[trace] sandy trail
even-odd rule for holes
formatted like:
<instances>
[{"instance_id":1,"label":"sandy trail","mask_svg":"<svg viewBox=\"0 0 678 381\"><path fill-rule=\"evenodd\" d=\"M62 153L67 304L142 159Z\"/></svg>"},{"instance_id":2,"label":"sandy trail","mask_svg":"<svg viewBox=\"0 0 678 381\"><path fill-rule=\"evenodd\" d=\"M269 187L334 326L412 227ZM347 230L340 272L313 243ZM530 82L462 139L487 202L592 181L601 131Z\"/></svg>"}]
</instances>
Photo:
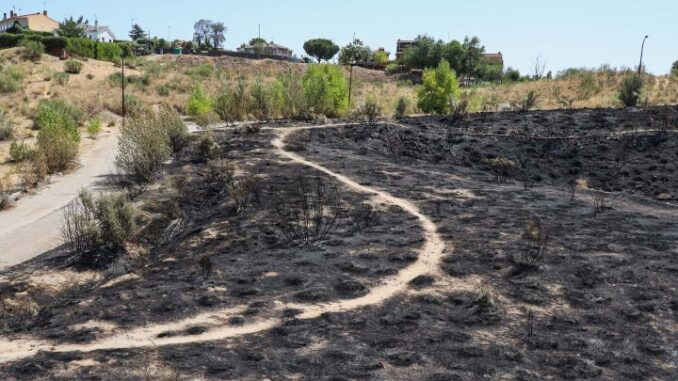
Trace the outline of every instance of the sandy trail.
<instances>
[{"instance_id":1,"label":"sandy trail","mask_svg":"<svg viewBox=\"0 0 678 381\"><path fill-rule=\"evenodd\" d=\"M218 341L268 330L282 323L283 319L275 318L261 320L239 326L232 326L226 322L229 317L236 315L246 308L242 306L203 314L172 323L152 325L130 330L120 334L107 337L89 344L61 344L27 338L13 341L0 339L0 364L32 357L40 351L57 353L70 352L89 352L101 350L154 347ZM424 244L419 250L418 260L393 277L385 279L381 285L371 289L367 295L354 299L337 301L323 304L307 304L279 305L278 309L294 308L301 311L297 319L314 319L325 313L345 312L380 303L407 290L409 281L421 275L439 273L445 245L434 222L424 215L417 206L406 200L398 198L384 191L377 190L360 184L343 175L339 174L284 149L285 140L290 134L303 129L331 128L345 126L345 124L326 125L276 129L278 135L272 143L278 155L294 163L301 164L325 173L355 191L372 195L374 201L397 206L418 218L424 231ZM199 335L182 335L158 338L159 334L165 332L180 332L195 326L205 326L209 330Z\"/></svg>"},{"instance_id":2,"label":"sandy trail","mask_svg":"<svg viewBox=\"0 0 678 381\"><path fill-rule=\"evenodd\" d=\"M62 208L72 201L83 187L94 191L99 190L106 176L114 173L114 162L117 144L117 133L110 133L101 136L90 145L80 157L80 167L73 172L61 177L55 177L52 183L33 196L23 198L12 208L0 213L0 271L31 259L39 255L58 247L63 243L60 230L62 222Z\"/></svg>"}]
</instances>

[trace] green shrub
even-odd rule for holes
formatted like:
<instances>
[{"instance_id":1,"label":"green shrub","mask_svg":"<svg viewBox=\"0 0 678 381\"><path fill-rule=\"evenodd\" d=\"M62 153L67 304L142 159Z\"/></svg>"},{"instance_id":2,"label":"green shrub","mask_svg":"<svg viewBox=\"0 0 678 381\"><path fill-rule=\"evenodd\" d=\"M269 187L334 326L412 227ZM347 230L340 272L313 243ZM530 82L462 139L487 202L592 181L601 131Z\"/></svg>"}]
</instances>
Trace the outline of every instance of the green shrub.
<instances>
[{"instance_id":1,"label":"green shrub","mask_svg":"<svg viewBox=\"0 0 678 381\"><path fill-rule=\"evenodd\" d=\"M164 129L168 136L172 150L176 153L180 152L188 143L189 138L188 135L188 130L180 116L172 107L167 104L162 104L158 115L159 123Z\"/></svg>"},{"instance_id":2,"label":"green shrub","mask_svg":"<svg viewBox=\"0 0 678 381\"><path fill-rule=\"evenodd\" d=\"M35 120L35 124L39 129L37 140L38 148L45 158L47 163L49 172L52 173L62 171L67 168L72 161L76 158L79 146L80 136L78 129L78 125L82 117L82 112L78 109L62 101L42 101L38 107L37 116Z\"/></svg>"},{"instance_id":3,"label":"green shrub","mask_svg":"<svg viewBox=\"0 0 678 381\"><path fill-rule=\"evenodd\" d=\"M67 45L66 50L70 55L82 58L96 58L96 52L97 42L86 38L70 38Z\"/></svg>"},{"instance_id":4,"label":"green shrub","mask_svg":"<svg viewBox=\"0 0 678 381\"><path fill-rule=\"evenodd\" d=\"M636 74L631 74L623 78L618 96L623 105L627 107L635 107L638 103L641 93L642 93L643 83L642 77Z\"/></svg>"},{"instance_id":5,"label":"green shrub","mask_svg":"<svg viewBox=\"0 0 678 381\"><path fill-rule=\"evenodd\" d=\"M57 55L61 55L67 46L68 42L66 38L62 37L52 36L46 36L41 38L41 41L44 46L46 51L51 54Z\"/></svg>"},{"instance_id":6,"label":"green shrub","mask_svg":"<svg viewBox=\"0 0 678 381\"><path fill-rule=\"evenodd\" d=\"M29 146L23 142L19 142L13 141L10 146L10 151L9 149L10 156L13 162L20 163L18 162L23 162L32 158L35 151Z\"/></svg>"},{"instance_id":7,"label":"green shrub","mask_svg":"<svg viewBox=\"0 0 678 381\"><path fill-rule=\"evenodd\" d=\"M391 75L396 74L401 71L401 66L397 63L391 63L387 65L385 70L388 75Z\"/></svg>"},{"instance_id":8,"label":"green shrub","mask_svg":"<svg viewBox=\"0 0 678 381\"><path fill-rule=\"evenodd\" d=\"M62 100L44 100L39 103L37 111L37 115L34 121L35 127L37 129L41 129L47 125L52 124L67 124L70 129L71 125L75 131L78 125L84 121L84 113L81 109Z\"/></svg>"},{"instance_id":9,"label":"green shrub","mask_svg":"<svg viewBox=\"0 0 678 381\"><path fill-rule=\"evenodd\" d=\"M64 209L64 222L62 230L64 241L72 253L83 254L92 254L95 258L89 263L94 264L100 264L101 258L96 257L95 251L118 251L124 248L124 244L134 238L138 230L136 220L137 212L124 193L102 195L95 199L87 190L81 190L79 198ZM110 262L109 258L104 258L106 263Z\"/></svg>"},{"instance_id":10,"label":"green shrub","mask_svg":"<svg viewBox=\"0 0 678 381\"><path fill-rule=\"evenodd\" d=\"M405 116L409 107L409 101L408 99L404 97L400 97L396 105L395 116L397 118L401 118Z\"/></svg>"},{"instance_id":11,"label":"green shrub","mask_svg":"<svg viewBox=\"0 0 678 381\"><path fill-rule=\"evenodd\" d=\"M208 64L203 64L191 69L188 71L188 75L194 78L198 77L203 78L209 78L213 75L214 71L213 66Z\"/></svg>"},{"instance_id":12,"label":"green shrub","mask_svg":"<svg viewBox=\"0 0 678 381\"><path fill-rule=\"evenodd\" d=\"M159 96L166 97L170 95L170 88L168 85L164 84L156 87L156 91Z\"/></svg>"},{"instance_id":13,"label":"green shrub","mask_svg":"<svg viewBox=\"0 0 678 381\"><path fill-rule=\"evenodd\" d=\"M79 74L82 70L84 65L81 61L73 59L68 59L70 60L65 61L64 65L65 67L65 72L71 74Z\"/></svg>"},{"instance_id":14,"label":"green shrub","mask_svg":"<svg viewBox=\"0 0 678 381\"><path fill-rule=\"evenodd\" d=\"M146 183L152 180L155 175L160 169L163 163L169 159L172 153L171 140L166 127L159 116L150 110L139 110L130 115L122 129L115 161L117 167L132 181L138 183Z\"/></svg>"},{"instance_id":15,"label":"green shrub","mask_svg":"<svg viewBox=\"0 0 678 381\"><path fill-rule=\"evenodd\" d=\"M423 112L428 113L434 112L438 114L444 114L449 112L454 101L459 98L460 92L457 77L447 61L443 60L436 69L425 69L423 76L423 83L418 92L418 106Z\"/></svg>"},{"instance_id":16,"label":"green shrub","mask_svg":"<svg viewBox=\"0 0 678 381\"><path fill-rule=\"evenodd\" d=\"M365 118L370 124L374 122L381 114L381 108L374 98L369 97L365 101L360 107L358 111L359 114L365 117Z\"/></svg>"},{"instance_id":17,"label":"green shrub","mask_svg":"<svg viewBox=\"0 0 678 381\"><path fill-rule=\"evenodd\" d=\"M0 109L0 141L8 140L12 138L14 135L15 130L14 127L9 120L4 111L4 110Z\"/></svg>"},{"instance_id":18,"label":"green shrub","mask_svg":"<svg viewBox=\"0 0 678 381\"><path fill-rule=\"evenodd\" d=\"M70 78L70 74L69 74L65 72L57 72L53 74L52 78L55 82L56 83L61 86L64 86L69 82Z\"/></svg>"},{"instance_id":19,"label":"green shrub","mask_svg":"<svg viewBox=\"0 0 678 381\"><path fill-rule=\"evenodd\" d=\"M19 44L22 49L21 54L22 58L36 62L40 60L45 51L44 45L40 42L34 40L24 39Z\"/></svg>"},{"instance_id":20,"label":"green shrub","mask_svg":"<svg viewBox=\"0 0 678 381\"><path fill-rule=\"evenodd\" d=\"M186 110L189 116L196 118L203 117L211 113L213 109L213 103L211 99L205 94L200 86L197 86L188 101L188 104Z\"/></svg>"},{"instance_id":21,"label":"green shrub","mask_svg":"<svg viewBox=\"0 0 678 381\"><path fill-rule=\"evenodd\" d=\"M340 116L348 110L348 85L341 68L333 65L310 65L302 80L304 89L306 104L311 112L324 115L330 117Z\"/></svg>"},{"instance_id":22,"label":"green shrub","mask_svg":"<svg viewBox=\"0 0 678 381\"><path fill-rule=\"evenodd\" d=\"M96 118L95 118L91 120L87 126L87 131L90 136L92 139L96 139L102 130L102 124L100 119Z\"/></svg>"},{"instance_id":23,"label":"green shrub","mask_svg":"<svg viewBox=\"0 0 678 381\"><path fill-rule=\"evenodd\" d=\"M259 79L257 79L250 89L251 97L252 101L251 110L255 117L259 120L269 120L275 111L275 101L276 93L274 88L265 84Z\"/></svg>"},{"instance_id":24,"label":"green shrub","mask_svg":"<svg viewBox=\"0 0 678 381\"><path fill-rule=\"evenodd\" d=\"M114 62L118 62L122 54L122 49L119 44L115 43L110 43L100 42L96 44L96 59L104 61Z\"/></svg>"},{"instance_id":25,"label":"green shrub","mask_svg":"<svg viewBox=\"0 0 678 381\"><path fill-rule=\"evenodd\" d=\"M226 87L224 87L216 98L214 104L214 112L218 115L220 119L226 122L239 121L243 120L247 117L251 104L250 92L249 92L245 83L244 78L240 77L236 86L233 90Z\"/></svg>"},{"instance_id":26,"label":"green shrub","mask_svg":"<svg viewBox=\"0 0 678 381\"><path fill-rule=\"evenodd\" d=\"M12 65L0 69L0 93L4 94L11 93L15 92L19 90L23 87L23 81L25 78L25 74L23 70L16 66Z\"/></svg>"},{"instance_id":27,"label":"green shrub","mask_svg":"<svg viewBox=\"0 0 678 381\"><path fill-rule=\"evenodd\" d=\"M284 118L295 119L306 116L306 107L304 95L304 88L300 76L296 75L290 71L278 77L274 89L276 93L275 98L280 115Z\"/></svg>"},{"instance_id":28,"label":"green shrub","mask_svg":"<svg viewBox=\"0 0 678 381\"><path fill-rule=\"evenodd\" d=\"M22 36L21 35L6 33L0 33L0 49L6 49L13 48L18 46L22 38Z\"/></svg>"}]
</instances>

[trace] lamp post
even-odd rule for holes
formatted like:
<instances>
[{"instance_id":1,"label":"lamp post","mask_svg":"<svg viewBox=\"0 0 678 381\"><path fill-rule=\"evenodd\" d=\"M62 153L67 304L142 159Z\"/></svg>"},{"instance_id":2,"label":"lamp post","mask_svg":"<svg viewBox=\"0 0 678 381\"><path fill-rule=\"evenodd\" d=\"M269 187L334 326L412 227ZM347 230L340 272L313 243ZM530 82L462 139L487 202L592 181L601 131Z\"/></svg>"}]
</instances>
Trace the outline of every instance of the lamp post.
<instances>
[{"instance_id":1,"label":"lamp post","mask_svg":"<svg viewBox=\"0 0 678 381\"><path fill-rule=\"evenodd\" d=\"M640 63L638 69L638 75L640 76L642 73L643 64L643 60L644 46L646 41L649 37L647 34L643 40L643 41L641 49Z\"/></svg>"}]
</instances>

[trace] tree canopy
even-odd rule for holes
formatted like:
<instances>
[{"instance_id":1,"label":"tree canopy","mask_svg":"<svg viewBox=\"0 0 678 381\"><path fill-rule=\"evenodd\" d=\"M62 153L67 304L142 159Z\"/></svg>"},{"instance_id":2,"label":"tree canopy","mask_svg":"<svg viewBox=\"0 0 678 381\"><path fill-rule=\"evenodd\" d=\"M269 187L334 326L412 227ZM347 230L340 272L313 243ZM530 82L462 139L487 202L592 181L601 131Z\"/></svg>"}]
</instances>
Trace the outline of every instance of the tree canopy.
<instances>
[{"instance_id":1,"label":"tree canopy","mask_svg":"<svg viewBox=\"0 0 678 381\"><path fill-rule=\"evenodd\" d=\"M223 22L215 22L211 20L201 19L194 24L194 33L193 38L198 46L202 48L220 48L226 40L225 35L228 29Z\"/></svg>"},{"instance_id":2,"label":"tree canopy","mask_svg":"<svg viewBox=\"0 0 678 381\"><path fill-rule=\"evenodd\" d=\"M147 36L147 34L141 26L137 23L135 23L129 33L129 37L134 41L141 40L145 39Z\"/></svg>"},{"instance_id":3,"label":"tree canopy","mask_svg":"<svg viewBox=\"0 0 678 381\"><path fill-rule=\"evenodd\" d=\"M86 37L84 27L88 22L82 15L77 20L72 17L64 20L59 26L56 32L60 37L73 38L81 38Z\"/></svg>"},{"instance_id":4,"label":"tree canopy","mask_svg":"<svg viewBox=\"0 0 678 381\"><path fill-rule=\"evenodd\" d=\"M249 43L250 46L255 46L264 45L268 43L265 39L258 37L254 37L256 38L252 38Z\"/></svg>"},{"instance_id":5,"label":"tree canopy","mask_svg":"<svg viewBox=\"0 0 678 381\"><path fill-rule=\"evenodd\" d=\"M361 63L370 61L371 51L369 47L365 46L363 42L358 39L354 39L351 43L342 48L339 54L339 63L343 65L355 65Z\"/></svg>"},{"instance_id":6,"label":"tree canopy","mask_svg":"<svg viewBox=\"0 0 678 381\"><path fill-rule=\"evenodd\" d=\"M400 63L410 68L424 69L437 67L441 60L446 60L451 68L457 73L462 74L468 77L473 77L485 80L497 80L502 68L498 65L493 65L485 62L483 55L485 48L478 37L466 37L463 42L455 40L446 43L441 40L436 40L428 35L420 35L415 40L414 46L407 48L403 53L400 59Z\"/></svg>"},{"instance_id":7,"label":"tree canopy","mask_svg":"<svg viewBox=\"0 0 678 381\"><path fill-rule=\"evenodd\" d=\"M339 51L339 47L332 41L327 39L317 38L305 42L303 47L306 53L310 56L315 58L319 63L323 60L328 61L334 57Z\"/></svg>"}]
</instances>

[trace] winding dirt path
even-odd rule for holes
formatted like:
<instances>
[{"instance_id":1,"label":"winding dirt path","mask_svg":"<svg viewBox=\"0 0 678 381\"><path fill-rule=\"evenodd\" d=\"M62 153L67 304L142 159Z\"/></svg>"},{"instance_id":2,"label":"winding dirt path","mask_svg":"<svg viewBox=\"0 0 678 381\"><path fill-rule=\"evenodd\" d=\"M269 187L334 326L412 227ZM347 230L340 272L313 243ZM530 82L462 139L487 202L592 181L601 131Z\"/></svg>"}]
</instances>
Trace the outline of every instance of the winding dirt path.
<instances>
[{"instance_id":1,"label":"winding dirt path","mask_svg":"<svg viewBox=\"0 0 678 381\"><path fill-rule=\"evenodd\" d=\"M228 318L240 314L246 307L242 306L218 311L214 311L171 323L146 326L101 339L89 344L63 344L34 340L29 338L13 341L0 339L0 364L32 357L40 351L61 353L66 352L88 352L104 350L166 346L217 341L265 331L275 327L284 321L279 318L260 320L240 326L232 326L227 323ZM303 320L316 318L325 313L345 312L380 303L407 290L408 282L420 275L439 273L445 244L438 233L436 224L423 214L419 208L411 202L394 196L386 192L362 185L343 175L339 174L284 149L286 138L292 133L305 129L331 128L345 126L342 124L275 129L278 135L272 143L277 154L293 163L301 164L325 173L355 191L372 195L374 201L397 206L418 218L424 232L424 244L419 250L418 260L394 276L386 279L378 286L371 289L367 295L355 299L336 301L323 304L297 304L279 305L278 309L294 308L302 311L296 318ZM202 326L209 329L200 335L178 336L158 338L159 334L165 332L180 332L194 326Z\"/></svg>"}]
</instances>

